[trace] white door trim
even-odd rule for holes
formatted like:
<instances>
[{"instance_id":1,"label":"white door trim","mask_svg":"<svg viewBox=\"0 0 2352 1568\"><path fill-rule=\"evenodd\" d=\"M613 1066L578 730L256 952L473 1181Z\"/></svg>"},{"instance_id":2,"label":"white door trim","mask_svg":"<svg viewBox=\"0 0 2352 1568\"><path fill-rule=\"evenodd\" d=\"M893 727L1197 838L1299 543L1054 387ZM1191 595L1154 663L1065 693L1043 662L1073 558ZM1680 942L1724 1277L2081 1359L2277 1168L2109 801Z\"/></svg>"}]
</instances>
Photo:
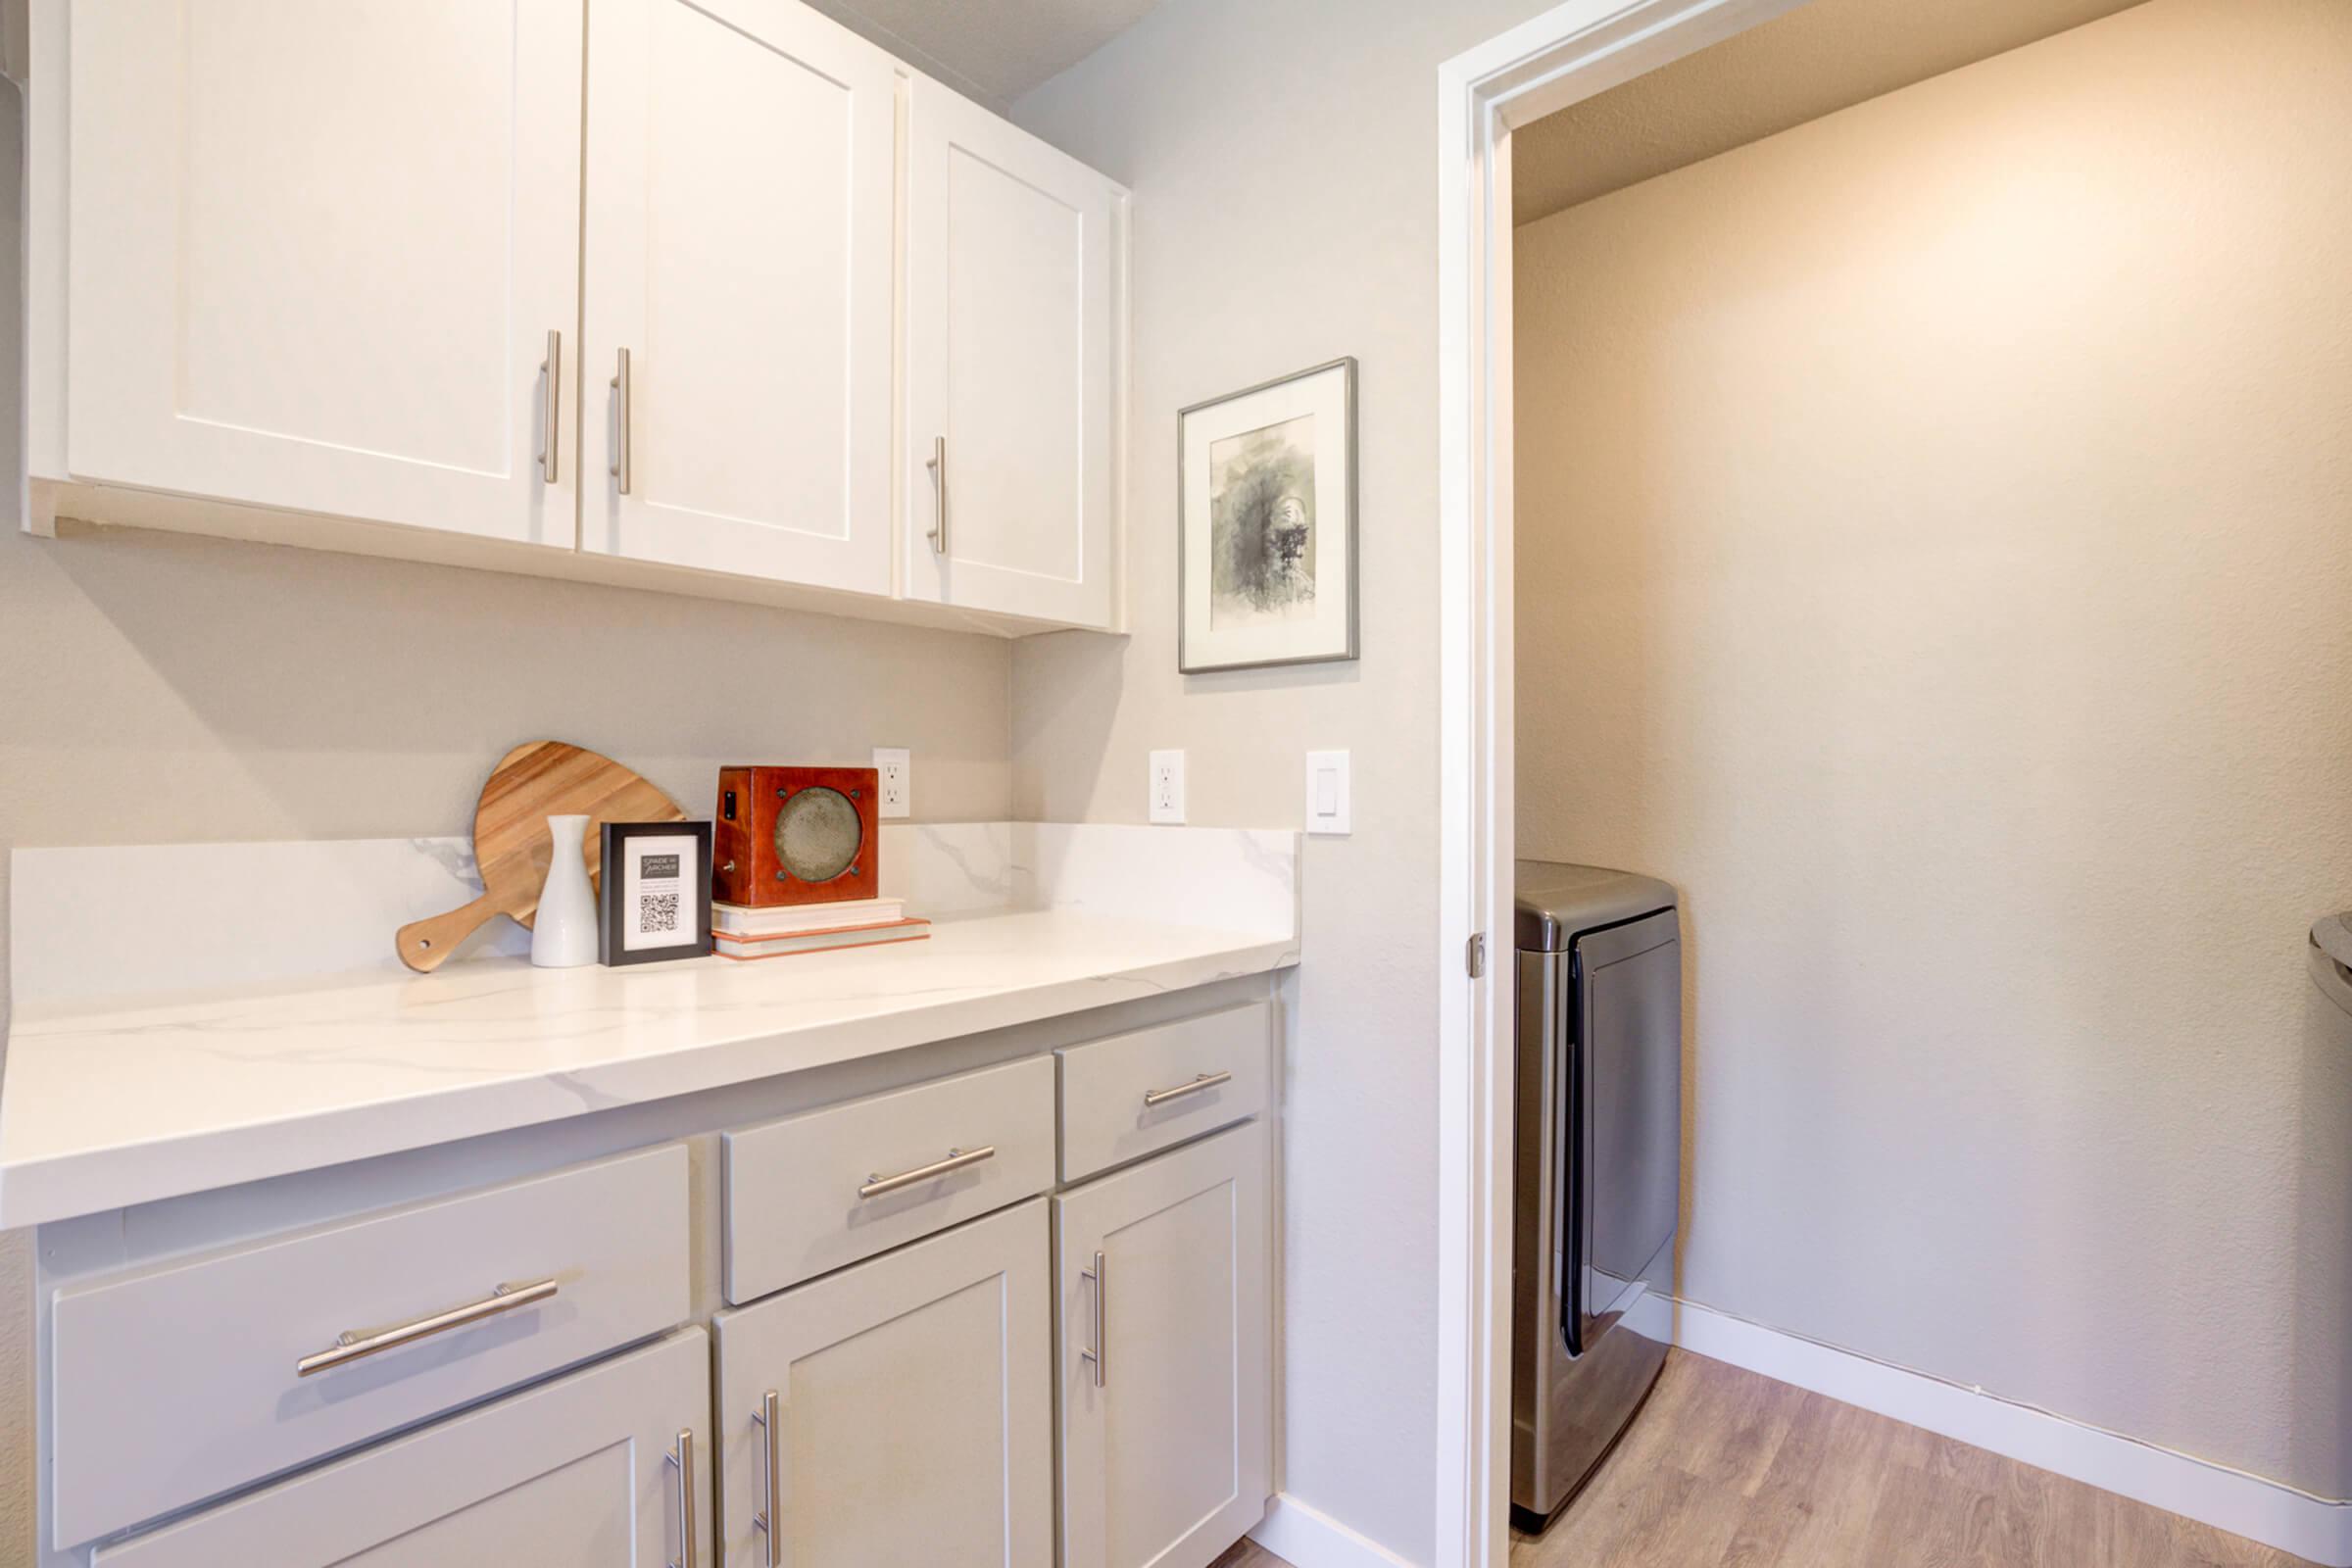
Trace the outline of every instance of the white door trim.
<instances>
[{"instance_id":1,"label":"white door trim","mask_svg":"<svg viewBox=\"0 0 2352 1568\"><path fill-rule=\"evenodd\" d=\"M1511 862L1513 858L1510 129L1790 10L1800 0L1570 0L1442 66L1439 98L1441 775L1438 1405L1435 1530L1438 1568L1506 1568L1508 1553L1511 994ZM1464 956L1475 933L1486 936L1485 979L1470 977Z\"/></svg>"}]
</instances>

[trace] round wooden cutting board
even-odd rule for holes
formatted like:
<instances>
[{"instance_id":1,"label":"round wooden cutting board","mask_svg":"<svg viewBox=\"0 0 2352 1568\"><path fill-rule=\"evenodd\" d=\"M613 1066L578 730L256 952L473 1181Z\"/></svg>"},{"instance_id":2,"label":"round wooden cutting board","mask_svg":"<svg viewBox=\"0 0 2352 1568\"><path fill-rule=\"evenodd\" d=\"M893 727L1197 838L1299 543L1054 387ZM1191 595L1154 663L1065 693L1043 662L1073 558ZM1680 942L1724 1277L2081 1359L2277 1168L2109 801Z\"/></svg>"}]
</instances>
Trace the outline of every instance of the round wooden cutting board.
<instances>
[{"instance_id":1,"label":"round wooden cutting board","mask_svg":"<svg viewBox=\"0 0 2352 1568\"><path fill-rule=\"evenodd\" d=\"M510 915L528 928L555 851L546 821L551 815L585 814L592 818L583 850L592 879L601 877L601 826L605 821L655 822L684 820L686 813L659 788L607 757L564 743L538 740L515 747L502 760L483 786L473 822L473 848L484 893L457 910L401 927L396 939L403 963L422 973L436 969L468 935L499 913Z\"/></svg>"}]
</instances>

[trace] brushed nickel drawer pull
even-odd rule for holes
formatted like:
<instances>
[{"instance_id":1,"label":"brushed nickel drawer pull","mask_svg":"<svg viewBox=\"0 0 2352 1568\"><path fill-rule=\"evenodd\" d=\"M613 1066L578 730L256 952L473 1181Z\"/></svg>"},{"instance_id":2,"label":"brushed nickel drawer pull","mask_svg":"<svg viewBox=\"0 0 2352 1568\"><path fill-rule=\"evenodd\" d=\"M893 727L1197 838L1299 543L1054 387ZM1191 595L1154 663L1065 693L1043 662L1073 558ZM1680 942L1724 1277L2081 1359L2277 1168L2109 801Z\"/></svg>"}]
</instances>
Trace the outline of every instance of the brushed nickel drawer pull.
<instances>
[{"instance_id":1,"label":"brushed nickel drawer pull","mask_svg":"<svg viewBox=\"0 0 2352 1568\"><path fill-rule=\"evenodd\" d=\"M868 1181L858 1189L858 1197L862 1200L880 1196L984 1162L995 1157L997 1151L993 1145L966 1152L952 1149L947 1157L932 1163L887 1177L876 1174L870 1175Z\"/></svg>"},{"instance_id":2,"label":"brushed nickel drawer pull","mask_svg":"<svg viewBox=\"0 0 2352 1568\"><path fill-rule=\"evenodd\" d=\"M779 1493L780 1395L775 1389L763 1393L760 1408L751 1419L762 1430L764 1441L764 1459L762 1463L762 1507L754 1517L753 1524L765 1538L765 1559L770 1568L782 1568L783 1559L780 1539L780 1522L777 1517L777 1497Z\"/></svg>"},{"instance_id":3,"label":"brushed nickel drawer pull","mask_svg":"<svg viewBox=\"0 0 2352 1568\"><path fill-rule=\"evenodd\" d=\"M466 1326L557 1297L559 1286L557 1279L548 1278L526 1283L498 1285L490 1297L371 1333L345 1332L331 1348L299 1358L296 1366L297 1377L305 1377L438 1334Z\"/></svg>"},{"instance_id":4,"label":"brushed nickel drawer pull","mask_svg":"<svg viewBox=\"0 0 2352 1568\"><path fill-rule=\"evenodd\" d=\"M617 480L617 494L629 495L632 488L632 413L633 391L630 351L624 346L617 350L615 373L609 383L615 407L616 428L615 450L609 466L609 473Z\"/></svg>"},{"instance_id":5,"label":"brushed nickel drawer pull","mask_svg":"<svg viewBox=\"0 0 2352 1568\"><path fill-rule=\"evenodd\" d=\"M542 367L546 389L541 450L539 454L544 483L551 485L557 483L561 397L562 333L552 328L547 334L545 359Z\"/></svg>"},{"instance_id":6,"label":"brushed nickel drawer pull","mask_svg":"<svg viewBox=\"0 0 2352 1568\"><path fill-rule=\"evenodd\" d=\"M1097 1250L1093 1254L1093 1269L1080 1271L1081 1280L1091 1282L1093 1289L1093 1308L1091 1328L1091 1347L1080 1351L1081 1359L1092 1364L1092 1381L1099 1390L1106 1385L1104 1348L1106 1324L1105 1294L1106 1290L1105 1253Z\"/></svg>"},{"instance_id":7,"label":"brushed nickel drawer pull","mask_svg":"<svg viewBox=\"0 0 2352 1568\"><path fill-rule=\"evenodd\" d=\"M1149 1109L1176 1100L1203 1092L1230 1082L1233 1076L1231 1070L1200 1074L1188 1083L1165 1089L1147 1091L1143 1098L1145 1107Z\"/></svg>"},{"instance_id":8,"label":"brushed nickel drawer pull","mask_svg":"<svg viewBox=\"0 0 2352 1568\"><path fill-rule=\"evenodd\" d=\"M945 558L949 546L948 535L949 519L948 475L945 435L935 436L934 453L926 465L935 478L937 494L935 523L927 533L936 553Z\"/></svg>"},{"instance_id":9,"label":"brushed nickel drawer pull","mask_svg":"<svg viewBox=\"0 0 2352 1568\"><path fill-rule=\"evenodd\" d=\"M695 1500L697 1492L694 1469L694 1436L691 1428L678 1431L675 1451L664 1456L665 1464L676 1466L679 1483L679 1508L681 1555L669 1568L699 1568L696 1536Z\"/></svg>"}]
</instances>

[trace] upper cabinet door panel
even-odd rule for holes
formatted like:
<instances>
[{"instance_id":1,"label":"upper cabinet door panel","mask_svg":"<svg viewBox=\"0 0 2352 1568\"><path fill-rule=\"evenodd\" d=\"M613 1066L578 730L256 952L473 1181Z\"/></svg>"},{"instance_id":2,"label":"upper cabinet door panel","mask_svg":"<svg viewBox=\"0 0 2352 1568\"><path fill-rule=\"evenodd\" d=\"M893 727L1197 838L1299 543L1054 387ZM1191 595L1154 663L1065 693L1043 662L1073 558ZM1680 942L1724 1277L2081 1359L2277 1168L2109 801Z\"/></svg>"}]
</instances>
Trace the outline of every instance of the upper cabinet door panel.
<instances>
[{"instance_id":1,"label":"upper cabinet door panel","mask_svg":"<svg viewBox=\"0 0 2352 1568\"><path fill-rule=\"evenodd\" d=\"M588 469L582 545L592 551L717 571L876 593L890 591L896 69L887 56L792 0L592 0L588 92L584 449ZM629 359L626 397L613 383L623 352Z\"/></svg>"},{"instance_id":2,"label":"upper cabinet door panel","mask_svg":"<svg viewBox=\"0 0 2352 1568\"><path fill-rule=\"evenodd\" d=\"M908 411L906 527L909 596L1089 626L1108 626L1112 612L1112 428L1114 416L1114 190L1102 176L931 81L916 78L911 98L908 168Z\"/></svg>"},{"instance_id":3,"label":"upper cabinet door panel","mask_svg":"<svg viewBox=\"0 0 2352 1568\"><path fill-rule=\"evenodd\" d=\"M576 317L582 17L576 0L112 0L74 7L70 93L68 466L84 478L568 548L575 542L574 455L563 442L553 484L543 473L549 332L570 350Z\"/></svg>"}]
</instances>

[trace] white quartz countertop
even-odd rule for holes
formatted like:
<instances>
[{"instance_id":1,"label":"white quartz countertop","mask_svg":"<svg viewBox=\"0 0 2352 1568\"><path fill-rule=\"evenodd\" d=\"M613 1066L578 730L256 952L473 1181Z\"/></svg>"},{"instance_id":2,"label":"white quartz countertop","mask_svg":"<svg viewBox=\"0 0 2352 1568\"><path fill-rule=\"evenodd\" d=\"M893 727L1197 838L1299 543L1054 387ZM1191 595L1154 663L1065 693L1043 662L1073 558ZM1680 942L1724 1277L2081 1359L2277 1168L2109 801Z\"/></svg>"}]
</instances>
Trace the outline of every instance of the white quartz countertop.
<instances>
[{"instance_id":1,"label":"white quartz countertop","mask_svg":"<svg viewBox=\"0 0 2352 1568\"><path fill-rule=\"evenodd\" d=\"M11 1030L0 1112L0 1228L12 1228L778 1075L1294 964L1296 939L1056 908L941 919L928 941L742 961L715 957L626 967L539 970L513 956L456 963L433 975L364 973L95 1004L22 1006Z\"/></svg>"}]
</instances>

